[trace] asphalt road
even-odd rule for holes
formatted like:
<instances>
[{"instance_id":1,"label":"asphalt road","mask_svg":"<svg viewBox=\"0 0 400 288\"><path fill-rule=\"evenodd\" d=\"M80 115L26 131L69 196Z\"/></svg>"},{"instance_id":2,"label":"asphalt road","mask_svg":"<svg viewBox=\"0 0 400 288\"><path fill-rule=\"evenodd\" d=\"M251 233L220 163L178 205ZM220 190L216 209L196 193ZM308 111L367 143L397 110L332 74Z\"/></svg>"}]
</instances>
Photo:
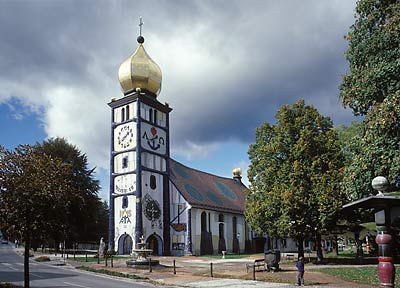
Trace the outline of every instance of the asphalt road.
<instances>
[{"instance_id":1,"label":"asphalt road","mask_svg":"<svg viewBox=\"0 0 400 288\"><path fill-rule=\"evenodd\" d=\"M151 287L157 287L150 284L128 279L117 279L106 276L81 272L66 266L54 266L50 264L39 263L34 261L31 258L30 265L30 287L63 287L99 288L106 287L119 288L136 287L140 288ZM24 274L23 257L15 253L13 246L10 244L0 244L0 282L12 283L15 285L23 286Z\"/></svg>"}]
</instances>

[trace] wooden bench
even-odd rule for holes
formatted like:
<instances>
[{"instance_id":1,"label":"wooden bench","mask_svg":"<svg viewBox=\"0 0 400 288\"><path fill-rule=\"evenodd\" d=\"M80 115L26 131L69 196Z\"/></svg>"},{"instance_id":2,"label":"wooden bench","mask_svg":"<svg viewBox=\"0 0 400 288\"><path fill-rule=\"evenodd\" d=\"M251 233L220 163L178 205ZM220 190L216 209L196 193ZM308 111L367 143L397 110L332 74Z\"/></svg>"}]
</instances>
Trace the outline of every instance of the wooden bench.
<instances>
[{"instance_id":1,"label":"wooden bench","mask_svg":"<svg viewBox=\"0 0 400 288\"><path fill-rule=\"evenodd\" d=\"M248 273L250 268L254 268L257 271L265 271L266 269L265 263L265 259L258 259L254 260L254 263L250 264L246 264L247 273ZM260 270L260 267L263 267L263 270Z\"/></svg>"},{"instance_id":2,"label":"wooden bench","mask_svg":"<svg viewBox=\"0 0 400 288\"><path fill-rule=\"evenodd\" d=\"M294 260L294 254L286 254L286 260Z\"/></svg>"}]
</instances>

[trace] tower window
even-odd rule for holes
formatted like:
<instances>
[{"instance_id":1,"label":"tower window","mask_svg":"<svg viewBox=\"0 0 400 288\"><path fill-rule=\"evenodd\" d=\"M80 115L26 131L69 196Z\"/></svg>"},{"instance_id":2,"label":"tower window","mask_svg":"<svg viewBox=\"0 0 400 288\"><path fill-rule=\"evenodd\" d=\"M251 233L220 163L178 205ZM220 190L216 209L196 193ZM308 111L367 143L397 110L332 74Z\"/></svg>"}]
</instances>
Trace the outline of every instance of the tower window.
<instances>
[{"instance_id":1,"label":"tower window","mask_svg":"<svg viewBox=\"0 0 400 288\"><path fill-rule=\"evenodd\" d=\"M154 190L155 188L156 190L156 177L153 175L151 175L150 178L150 188Z\"/></svg>"},{"instance_id":2,"label":"tower window","mask_svg":"<svg viewBox=\"0 0 400 288\"><path fill-rule=\"evenodd\" d=\"M157 124L157 110L154 110L154 123Z\"/></svg>"},{"instance_id":3,"label":"tower window","mask_svg":"<svg viewBox=\"0 0 400 288\"><path fill-rule=\"evenodd\" d=\"M121 111L121 122L124 122L125 120L125 108L122 108Z\"/></svg>"},{"instance_id":4,"label":"tower window","mask_svg":"<svg viewBox=\"0 0 400 288\"><path fill-rule=\"evenodd\" d=\"M126 196L124 196L122 200L122 209L124 209L128 207L128 197Z\"/></svg>"},{"instance_id":5,"label":"tower window","mask_svg":"<svg viewBox=\"0 0 400 288\"><path fill-rule=\"evenodd\" d=\"M218 222L224 222L224 215L223 214L219 214L218 217Z\"/></svg>"},{"instance_id":6,"label":"tower window","mask_svg":"<svg viewBox=\"0 0 400 288\"><path fill-rule=\"evenodd\" d=\"M128 156L126 156L122 158L122 169L124 169L128 167Z\"/></svg>"},{"instance_id":7,"label":"tower window","mask_svg":"<svg viewBox=\"0 0 400 288\"><path fill-rule=\"evenodd\" d=\"M126 118L128 121L130 116L129 113L129 105L127 105L126 108Z\"/></svg>"},{"instance_id":8,"label":"tower window","mask_svg":"<svg viewBox=\"0 0 400 288\"><path fill-rule=\"evenodd\" d=\"M149 121L152 122L153 118L153 109L149 109Z\"/></svg>"}]
</instances>

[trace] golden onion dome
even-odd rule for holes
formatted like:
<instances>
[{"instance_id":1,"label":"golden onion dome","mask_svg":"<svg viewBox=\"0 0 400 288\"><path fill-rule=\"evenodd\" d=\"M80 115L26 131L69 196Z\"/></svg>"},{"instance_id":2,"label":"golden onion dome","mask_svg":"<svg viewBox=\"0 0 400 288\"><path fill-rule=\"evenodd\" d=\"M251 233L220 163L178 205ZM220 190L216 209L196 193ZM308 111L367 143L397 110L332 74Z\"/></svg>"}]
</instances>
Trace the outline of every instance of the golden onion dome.
<instances>
[{"instance_id":1,"label":"golden onion dome","mask_svg":"<svg viewBox=\"0 0 400 288\"><path fill-rule=\"evenodd\" d=\"M139 44L135 52L130 56L120 65L118 74L119 78L120 84L125 95L139 88L142 90L146 90L156 95L156 96L160 93L161 87L162 75L160 67L155 63L147 53L143 47L144 39L141 35L137 39Z\"/></svg>"}]
</instances>

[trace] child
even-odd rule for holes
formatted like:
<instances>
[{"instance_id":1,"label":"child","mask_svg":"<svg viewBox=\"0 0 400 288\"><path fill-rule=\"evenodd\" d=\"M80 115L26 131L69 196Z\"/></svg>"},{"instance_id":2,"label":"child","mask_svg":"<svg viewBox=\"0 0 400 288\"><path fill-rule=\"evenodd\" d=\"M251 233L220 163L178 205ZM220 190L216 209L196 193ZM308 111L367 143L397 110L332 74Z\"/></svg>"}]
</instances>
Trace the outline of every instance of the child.
<instances>
[{"instance_id":1,"label":"child","mask_svg":"<svg viewBox=\"0 0 400 288\"><path fill-rule=\"evenodd\" d=\"M297 263L296 264L297 270L296 281L298 286L304 286L304 259L303 257L299 257L299 259Z\"/></svg>"}]
</instances>

